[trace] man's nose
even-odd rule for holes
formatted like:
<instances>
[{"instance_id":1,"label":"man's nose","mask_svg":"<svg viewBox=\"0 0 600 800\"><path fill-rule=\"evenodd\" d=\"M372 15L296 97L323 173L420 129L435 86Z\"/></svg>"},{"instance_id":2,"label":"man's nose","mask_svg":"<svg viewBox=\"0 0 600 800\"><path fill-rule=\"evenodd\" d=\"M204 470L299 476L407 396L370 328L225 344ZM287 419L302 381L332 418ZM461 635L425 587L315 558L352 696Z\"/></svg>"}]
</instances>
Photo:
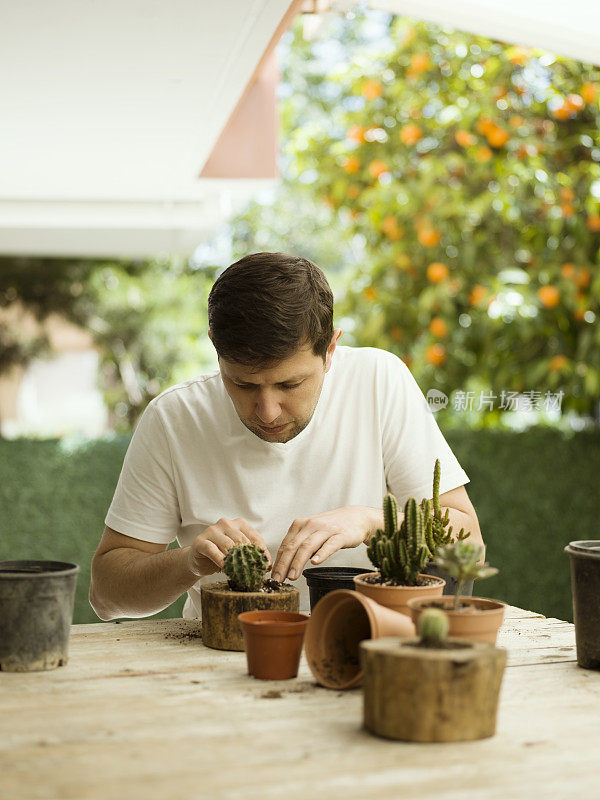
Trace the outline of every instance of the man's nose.
<instances>
[{"instance_id":1,"label":"man's nose","mask_svg":"<svg viewBox=\"0 0 600 800\"><path fill-rule=\"evenodd\" d=\"M265 392L259 394L256 403L256 413L259 419L266 425L271 425L281 415L281 406L277 397L271 393L263 393Z\"/></svg>"}]
</instances>

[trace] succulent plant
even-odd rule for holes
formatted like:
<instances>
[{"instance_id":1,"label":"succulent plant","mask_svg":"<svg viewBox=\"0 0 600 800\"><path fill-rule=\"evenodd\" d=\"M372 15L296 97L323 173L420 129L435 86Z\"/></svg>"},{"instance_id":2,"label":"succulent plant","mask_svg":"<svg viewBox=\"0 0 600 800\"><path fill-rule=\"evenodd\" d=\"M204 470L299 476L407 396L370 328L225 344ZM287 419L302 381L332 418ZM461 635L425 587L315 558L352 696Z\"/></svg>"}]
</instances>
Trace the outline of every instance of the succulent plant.
<instances>
[{"instance_id":1,"label":"succulent plant","mask_svg":"<svg viewBox=\"0 0 600 800\"><path fill-rule=\"evenodd\" d=\"M230 588L235 591L248 592L257 591L262 588L266 571L268 567L268 560L264 551L254 543L246 543L234 546L227 551L224 561L223 570L228 579Z\"/></svg>"},{"instance_id":2,"label":"succulent plant","mask_svg":"<svg viewBox=\"0 0 600 800\"><path fill-rule=\"evenodd\" d=\"M423 643L430 646L435 646L446 640L449 628L449 622L446 614L440 609L429 608L423 610L419 617L417 626L419 635Z\"/></svg>"},{"instance_id":3,"label":"succulent plant","mask_svg":"<svg viewBox=\"0 0 600 800\"><path fill-rule=\"evenodd\" d=\"M457 588L454 603L454 609L458 609L460 595L465 581L481 579L493 576L498 572L498 568L490 567L488 563L476 564L483 552L483 547L469 542L457 541L450 544L446 544L439 548L435 564L443 572L457 580Z\"/></svg>"},{"instance_id":4,"label":"succulent plant","mask_svg":"<svg viewBox=\"0 0 600 800\"><path fill-rule=\"evenodd\" d=\"M425 533L426 522L424 514L413 496L408 499L404 507L404 519L398 528L398 514L396 498L391 494L387 494L383 501L384 524L385 530L378 529L371 539L367 548L367 553L371 561L384 579L400 585L417 585L419 574L427 563L431 555L426 542Z\"/></svg>"},{"instance_id":5,"label":"succulent plant","mask_svg":"<svg viewBox=\"0 0 600 800\"><path fill-rule=\"evenodd\" d=\"M440 547L453 541L452 534L453 528L449 523L449 512L447 508L442 516L439 500L439 487L441 471L440 462L437 458L434 469L432 502L425 498L421 500L420 506L425 516L426 522L426 529L425 533L427 545L434 559ZM455 540L462 541L470 536L470 532L466 532L462 527Z\"/></svg>"}]
</instances>

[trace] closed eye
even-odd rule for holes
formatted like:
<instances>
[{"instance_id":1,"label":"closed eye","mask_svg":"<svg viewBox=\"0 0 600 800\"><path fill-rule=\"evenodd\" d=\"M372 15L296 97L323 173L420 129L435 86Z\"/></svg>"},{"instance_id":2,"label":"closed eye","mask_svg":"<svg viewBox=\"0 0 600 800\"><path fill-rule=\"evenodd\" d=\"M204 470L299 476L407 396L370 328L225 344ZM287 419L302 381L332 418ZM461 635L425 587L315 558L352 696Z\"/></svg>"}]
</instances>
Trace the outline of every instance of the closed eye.
<instances>
[{"instance_id":1,"label":"closed eye","mask_svg":"<svg viewBox=\"0 0 600 800\"><path fill-rule=\"evenodd\" d=\"M292 385L279 384L280 388L287 390L291 390L299 387L302 382ZM257 387L252 384L244 384L234 383L235 386L241 389L253 389Z\"/></svg>"}]
</instances>

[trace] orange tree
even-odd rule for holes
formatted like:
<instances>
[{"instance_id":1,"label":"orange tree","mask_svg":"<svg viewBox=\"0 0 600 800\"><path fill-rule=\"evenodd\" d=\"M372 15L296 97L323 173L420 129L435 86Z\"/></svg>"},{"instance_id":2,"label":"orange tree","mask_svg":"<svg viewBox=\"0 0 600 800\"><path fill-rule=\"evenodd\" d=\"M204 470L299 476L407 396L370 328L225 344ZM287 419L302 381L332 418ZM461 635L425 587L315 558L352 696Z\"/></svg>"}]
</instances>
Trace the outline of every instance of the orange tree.
<instances>
[{"instance_id":1,"label":"orange tree","mask_svg":"<svg viewBox=\"0 0 600 800\"><path fill-rule=\"evenodd\" d=\"M291 33L286 79L293 86L283 110L285 181L302 183L333 209L362 248L361 262L337 311L353 320L353 343L391 349L405 360L421 384L450 393L476 382L500 396L501 391L565 392L561 408L591 413L600 399L600 327L598 323L600 289L600 114L598 69L541 51L521 48L403 18L385 16L385 36L357 45L354 35L362 21L352 14L334 22L338 59L323 59L324 42L305 42L300 24Z\"/></svg>"}]
</instances>

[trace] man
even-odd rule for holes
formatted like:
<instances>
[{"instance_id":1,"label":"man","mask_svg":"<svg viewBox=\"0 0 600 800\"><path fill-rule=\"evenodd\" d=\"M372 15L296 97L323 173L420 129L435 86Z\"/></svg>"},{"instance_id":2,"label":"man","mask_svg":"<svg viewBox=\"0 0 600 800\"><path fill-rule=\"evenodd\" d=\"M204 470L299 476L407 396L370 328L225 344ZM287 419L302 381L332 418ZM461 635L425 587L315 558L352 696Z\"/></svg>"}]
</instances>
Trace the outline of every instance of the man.
<instances>
[{"instance_id":1,"label":"man","mask_svg":"<svg viewBox=\"0 0 600 800\"><path fill-rule=\"evenodd\" d=\"M274 579L298 581L303 609L307 604L306 584L300 573L307 564L370 566L364 545L382 522L382 499L389 490L403 503L410 496L431 498L434 462L441 459L440 502L448 509L456 533L462 526L472 532L471 540L482 543L477 517L463 485L469 480L445 441L414 378L401 360L384 350L337 346L342 330L333 328L333 295L322 271L309 260L278 253L254 253L229 266L214 284L208 300L209 334L218 354L219 370L172 387L153 400L141 417L128 450L100 543L93 560L89 602L101 619L146 616L160 611L188 591L183 617L200 617L200 585L221 570L226 550L240 542L255 542L267 552ZM165 549L176 538L180 548Z\"/></svg>"}]
</instances>

